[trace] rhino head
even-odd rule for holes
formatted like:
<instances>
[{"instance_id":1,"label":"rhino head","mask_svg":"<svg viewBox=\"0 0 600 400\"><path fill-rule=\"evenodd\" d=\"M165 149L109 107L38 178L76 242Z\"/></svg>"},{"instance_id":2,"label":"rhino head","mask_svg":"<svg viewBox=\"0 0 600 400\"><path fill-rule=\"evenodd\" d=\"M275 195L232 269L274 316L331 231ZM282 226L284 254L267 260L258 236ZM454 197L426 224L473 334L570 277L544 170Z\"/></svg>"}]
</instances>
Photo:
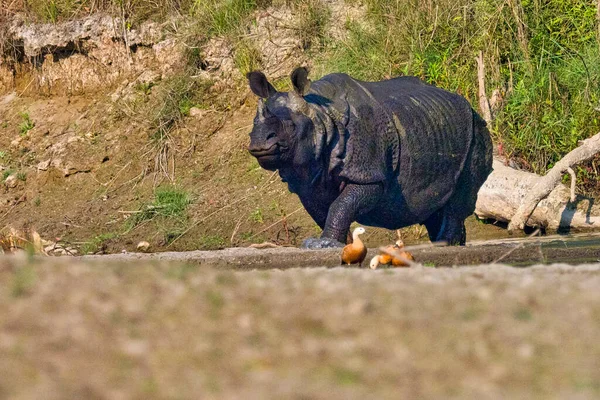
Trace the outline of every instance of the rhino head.
<instances>
[{"instance_id":1,"label":"rhino head","mask_svg":"<svg viewBox=\"0 0 600 400\"><path fill-rule=\"evenodd\" d=\"M255 157L262 168L273 171L288 166L299 166L307 164L314 156L314 149L313 138L315 113L303 97L308 91L310 87L310 82L307 77L309 72L304 68L297 68L291 75L294 91L288 92L278 92L268 80L262 72L256 71L247 74L249 85L253 93L259 97L258 107L250 137L249 152Z\"/></svg>"}]
</instances>

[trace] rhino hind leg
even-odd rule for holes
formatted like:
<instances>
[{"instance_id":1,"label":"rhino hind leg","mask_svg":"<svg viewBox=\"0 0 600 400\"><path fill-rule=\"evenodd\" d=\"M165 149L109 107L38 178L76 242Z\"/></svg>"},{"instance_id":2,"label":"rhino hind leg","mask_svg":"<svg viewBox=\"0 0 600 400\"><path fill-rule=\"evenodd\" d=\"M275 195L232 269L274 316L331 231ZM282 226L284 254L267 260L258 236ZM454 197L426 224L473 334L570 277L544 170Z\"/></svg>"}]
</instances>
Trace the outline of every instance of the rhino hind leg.
<instances>
[{"instance_id":1,"label":"rhino hind leg","mask_svg":"<svg viewBox=\"0 0 600 400\"><path fill-rule=\"evenodd\" d=\"M442 209L432 215L425 223L431 241L444 241L451 245L466 245L466 230L463 221L474 212L478 192L492 170L492 144L489 132L484 122L477 113L473 112L474 124L474 135L471 148L453 194Z\"/></svg>"},{"instance_id":2,"label":"rhino hind leg","mask_svg":"<svg viewBox=\"0 0 600 400\"><path fill-rule=\"evenodd\" d=\"M461 218L451 212L450 207L445 207L440 210L428 218L424 223L427 229L429 237L432 242L445 242L449 245L465 245L466 241L466 231L464 223L464 218Z\"/></svg>"}]
</instances>

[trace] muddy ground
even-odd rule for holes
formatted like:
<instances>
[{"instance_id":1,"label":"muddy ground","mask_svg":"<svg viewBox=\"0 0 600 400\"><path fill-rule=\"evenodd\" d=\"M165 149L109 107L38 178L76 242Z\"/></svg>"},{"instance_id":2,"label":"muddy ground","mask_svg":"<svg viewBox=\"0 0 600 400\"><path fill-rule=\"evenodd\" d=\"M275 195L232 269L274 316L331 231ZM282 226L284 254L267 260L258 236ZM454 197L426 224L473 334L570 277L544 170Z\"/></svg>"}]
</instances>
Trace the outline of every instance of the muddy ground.
<instances>
[{"instance_id":1,"label":"muddy ground","mask_svg":"<svg viewBox=\"0 0 600 400\"><path fill-rule=\"evenodd\" d=\"M600 397L600 264L536 266L522 269L501 265L454 268L357 269L320 267L259 270L219 270L198 264L144 260L115 261L54 258L31 260L3 257L0 261L0 398L21 399L109 399L195 398L212 399L267 398L280 399L447 398L498 399L502 398L589 399Z\"/></svg>"}]
</instances>

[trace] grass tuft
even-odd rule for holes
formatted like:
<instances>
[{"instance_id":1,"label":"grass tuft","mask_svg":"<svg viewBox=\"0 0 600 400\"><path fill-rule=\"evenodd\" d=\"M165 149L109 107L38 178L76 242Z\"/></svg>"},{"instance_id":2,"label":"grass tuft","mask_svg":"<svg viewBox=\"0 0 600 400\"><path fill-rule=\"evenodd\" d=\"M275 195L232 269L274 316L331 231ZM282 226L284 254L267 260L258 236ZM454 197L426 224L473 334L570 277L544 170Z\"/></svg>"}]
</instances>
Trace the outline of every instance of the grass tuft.
<instances>
[{"instance_id":1,"label":"grass tuft","mask_svg":"<svg viewBox=\"0 0 600 400\"><path fill-rule=\"evenodd\" d=\"M248 72L261 69L262 63L260 51L256 48L250 40L246 39L242 39L236 43L234 57L234 62L244 78Z\"/></svg>"},{"instance_id":2,"label":"grass tuft","mask_svg":"<svg viewBox=\"0 0 600 400\"><path fill-rule=\"evenodd\" d=\"M19 129L21 136L24 136L31 130L35 127L35 123L31 120L29 113L25 112L19 114L22 120L22 121L19 126Z\"/></svg>"},{"instance_id":3,"label":"grass tuft","mask_svg":"<svg viewBox=\"0 0 600 400\"><path fill-rule=\"evenodd\" d=\"M156 217L162 217L180 219L186 216L187 207L191 204L191 197L185 190L172 186L166 186L157 188L154 195L154 201L141 207L138 213L132 215L129 220L131 227L135 226L144 221L153 219Z\"/></svg>"}]
</instances>

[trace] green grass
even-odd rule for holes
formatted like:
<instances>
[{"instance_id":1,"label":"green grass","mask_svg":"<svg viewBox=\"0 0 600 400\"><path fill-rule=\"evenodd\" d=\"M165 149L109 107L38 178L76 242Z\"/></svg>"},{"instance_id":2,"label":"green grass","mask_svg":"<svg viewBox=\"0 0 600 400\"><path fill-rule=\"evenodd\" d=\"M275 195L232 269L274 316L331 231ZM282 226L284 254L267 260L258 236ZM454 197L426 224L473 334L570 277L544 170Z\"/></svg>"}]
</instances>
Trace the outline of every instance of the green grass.
<instances>
[{"instance_id":1,"label":"green grass","mask_svg":"<svg viewBox=\"0 0 600 400\"><path fill-rule=\"evenodd\" d=\"M236 43L234 57L234 61L235 65L239 70L243 78L249 72L261 69L261 61L262 63L260 52L249 39L242 39Z\"/></svg>"},{"instance_id":2,"label":"green grass","mask_svg":"<svg viewBox=\"0 0 600 400\"><path fill-rule=\"evenodd\" d=\"M225 247L226 240L223 236L217 235L201 235L198 241L199 248L203 250L212 250L221 249Z\"/></svg>"},{"instance_id":3,"label":"green grass","mask_svg":"<svg viewBox=\"0 0 600 400\"><path fill-rule=\"evenodd\" d=\"M203 27L209 35L225 35L240 27L244 19L260 5L265 5L266 1L254 0L195 0L191 9L193 14L202 22L198 25Z\"/></svg>"},{"instance_id":4,"label":"green grass","mask_svg":"<svg viewBox=\"0 0 600 400\"><path fill-rule=\"evenodd\" d=\"M192 107L206 108L208 103L208 92L213 82L191 78L189 75L182 74L169 78L162 82L160 86L156 86L156 94L142 111L145 116L150 115L150 125L151 139L156 142L160 143L167 139L172 129L176 128L189 113Z\"/></svg>"},{"instance_id":5,"label":"green grass","mask_svg":"<svg viewBox=\"0 0 600 400\"><path fill-rule=\"evenodd\" d=\"M153 219L157 217L161 217L179 219L186 217L187 208L191 202L191 196L183 189L172 186L157 187L154 196L154 200L149 204L141 206L138 213L133 214L128 220L131 228L144 221Z\"/></svg>"},{"instance_id":6,"label":"green grass","mask_svg":"<svg viewBox=\"0 0 600 400\"><path fill-rule=\"evenodd\" d=\"M463 95L478 109L478 87L475 55L483 50L486 69L486 88L489 97L494 89L499 89L504 99L490 129L497 143L501 143L507 156L517 160L523 167L537 173L544 173L582 140L600 131L600 113L594 110L600 103L600 46L597 39L596 4L590 1L578 0L567 2L552 0L542 3L534 1L516 2L523 16L525 36L523 42L518 35L518 23L509 4L485 0L446 0L430 3L413 0L363 0L367 10L367 22L346 22L348 39L330 45L318 58L317 75L335 71L346 72L359 79L376 80L405 74L418 76L428 82ZM579 177L592 181L593 166L589 163L579 168Z\"/></svg>"},{"instance_id":7,"label":"green grass","mask_svg":"<svg viewBox=\"0 0 600 400\"><path fill-rule=\"evenodd\" d=\"M162 20L170 14L176 14L187 13L192 6L200 0L25 0L23 3L23 11L32 19L41 21L54 23L98 12L107 12L114 15L120 15L124 14L134 21L139 21L150 18Z\"/></svg>"},{"instance_id":8,"label":"green grass","mask_svg":"<svg viewBox=\"0 0 600 400\"><path fill-rule=\"evenodd\" d=\"M253 211L251 213L250 218L253 222L260 223L264 223L264 218L262 209L259 207L258 207Z\"/></svg>"},{"instance_id":9,"label":"green grass","mask_svg":"<svg viewBox=\"0 0 600 400\"><path fill-rule=\"evenodd\" d=\"M307 50L311 48L318 50L324 47L327 42L327 29L331 16L331 10L319 0L307 0L305 1L297 1L295 5L295 11L298 16L298 34L301 40L303 49Z\"/></svg>"},{"instance_id":10,"label":"green grass","mask_svg":"<svg viewBox=\"0 0 600 400\"><path fill-rule=\"evenodd\" d=\"M35 127L35 123L30 119L29 113L25 112L23 112L18 115L20 116L22 121L19 125L19 131L22 136L26 135L27 133Z\"/></svg>"},{"instance_id":11,"label":"green grass","mask_svg":"<svg viewBox=\"0 0 600 400\"><path fill-rule=\"evenodd\" d=\"M15 172L14 170L9 168L9 169L4 170L2 173L2 180L4 181L11 175Z\"/></svg>"},{"instance_id":12,"label":"green grass","mask_svg":"<svg viewBox=\"0 0 600 400\"><path fill-rule=\"evenodd\" d=\"M93 254L104 249L109 241L118 238L119 234L112 232L101 234L96 236L89 241L85 243L81 246L80 250L82 254Z\"/></svg>"}]
</instances>

